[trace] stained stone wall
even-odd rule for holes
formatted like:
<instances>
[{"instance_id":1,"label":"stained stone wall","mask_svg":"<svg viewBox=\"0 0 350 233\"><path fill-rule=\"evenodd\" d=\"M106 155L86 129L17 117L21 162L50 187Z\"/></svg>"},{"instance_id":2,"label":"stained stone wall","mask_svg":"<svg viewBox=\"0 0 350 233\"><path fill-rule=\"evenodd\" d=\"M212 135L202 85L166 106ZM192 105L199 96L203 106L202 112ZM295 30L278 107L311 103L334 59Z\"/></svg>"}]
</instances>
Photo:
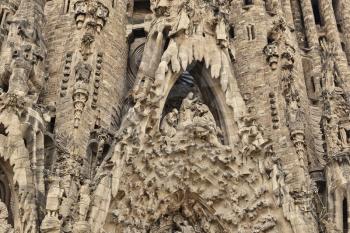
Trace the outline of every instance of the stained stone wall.
<instances>
[{"instance_id":1,"label":"stained stone wall","mask_svg":"<svg viewBox=\"0 0 350 233\"><path fill-rule=\"evenodd\" d=\"M71 0L0 0L0 232L46 233L164 233L168 232L199 233L301 233L348 233L350 222L349 160L350 146L349 64L350 58L350 0Z\"/></svg>"}]
</instances>

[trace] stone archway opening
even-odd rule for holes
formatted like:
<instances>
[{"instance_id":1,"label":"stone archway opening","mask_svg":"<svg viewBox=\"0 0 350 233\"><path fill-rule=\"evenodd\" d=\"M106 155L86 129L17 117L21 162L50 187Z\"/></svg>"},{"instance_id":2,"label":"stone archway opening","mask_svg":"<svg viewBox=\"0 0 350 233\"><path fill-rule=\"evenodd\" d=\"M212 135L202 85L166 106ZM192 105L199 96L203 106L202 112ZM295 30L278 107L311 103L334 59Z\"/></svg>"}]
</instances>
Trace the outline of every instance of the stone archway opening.
<instances>
[{"instance_id":1,"label":"stone archway opening","mask_svg":"<svg viewBox=\"0 0 350 233\"><path fill-rule=\"evenodd\" d=\"M215 120L216 125L222 130L222 136L220 139L221 142L225 144L227 143L227 134L226 129L225 120L221 111L217 99L217 97L214 93L214 89L220 89L220 87L215 87L213 83L208 83L206 79L209 78L211 79L209 72L204 68L204 64L197 62L199 63L192 64L186 71L182 72L171 89L167 97L162 113L162 119L175 108L179 112L184 99L192 92L197 99L208 107Z\"/></svg>"}]
</instances>

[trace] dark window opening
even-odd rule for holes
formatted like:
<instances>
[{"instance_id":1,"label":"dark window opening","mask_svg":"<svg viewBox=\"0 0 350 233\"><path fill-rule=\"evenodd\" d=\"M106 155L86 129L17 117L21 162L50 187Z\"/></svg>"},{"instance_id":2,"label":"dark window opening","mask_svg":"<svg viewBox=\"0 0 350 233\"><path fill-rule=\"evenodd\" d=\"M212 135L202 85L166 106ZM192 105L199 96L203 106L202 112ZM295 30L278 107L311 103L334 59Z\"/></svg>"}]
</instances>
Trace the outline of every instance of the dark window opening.
<instances>
[{"instance_id":1,"label":"dark window opening","mask_svg":"<svg viewBox=\"0 0 350 233\"><path fill-rule=\"evenodd\" d=\"M337 0L332 0L332 7L333 7L334 12L336 12L338 8L337 7L338 6L338 1ZM335 13L336 14L336 13Z\"/></svg>"},{"instance_id":2,"label":"dark window opening","mask_svg":"<svg viewBox=\"0 0 350 233\"><path fill-rule=\"evenodd\" d=\"M337 26L339 32L342 32L342 17L341 17L339 0L332 0L332 6L334 14L336 20Z\"/></svg>"},{"instance_id":3,"label":"dark window opening","mask_svg":"<svg viewBox=\"0 0 350 233\"><path fill-rule=\"evenodd\" d=\"M133 34L134 38L143 38L147 36L145 31L144 28L138 28L133 30Z\"/></svg>"},{"instance_id":4,"label":"dark window opening","mask_svg":"<svg viewBox=\"0 0 350 233\"><path fill-rule=\"evenodd\" d=\"M55 127L55 122L56 118L55 117L51 117L51 118L48 129L50 133L55 133L53 132Z\"/></svg>"},{"instance_id":5,"label":"dark window opening","mask_svg":"<svg viewBox=\"0 0 350 233\"><path fill-rule=\"evenodd\" d=\"M327 38L325 36L321 36L320 38L319 36L319 42L320 46L322 43L326 43L327 42Z\"/></svg>"},{"instance_id":6,"label":"dark window opening","mask_svg":"<svg viewBox=\"0 0 350 233\"><path fill-rule=\"evenodd\" d=\"M6 131L7 129L3 123L0 123L0 134L6 136L8 136L8 133Z\"/></svg>"},{"instance_id":7,"label":"dark window opening","mask_svg":"<svg viewBox=\"0 0 350 233\"><path fill-rule=\"evenodd\" d=\"M137 11L150 11L150 1L144 1L140 0L142 1L138 0L140 1L135 0L134 5L134 12Z\"/></svg>"},{"instance_id":8,"label":"dark window opening","mask_svg":"<svg viewBox=\"0 0 350 233\"><path fill-rule=\"evenodd\" d=\"M5 84L1 87L3 92L7 93L8 91L9 86Z\"/></svg>"},{"instance_id":9,"label":"dark window opening","mask_svg":"<svg viewBox=\"0 0 350 233\"><path fill-rule=\"evenodd\" d=\"M164 45L164 51L166 51L169 45L170 41L170 40L171 39L167 38Z\"/></svg>"},{"instance_id":10,"label":"dark window opening","mask_svg":"<svg viewBox=\"0 0 350 233\"><path fill-rule=\"evenodd\" d=\"M344 32L343 31L340 23L337 23L337 28L340 33Z\"/></svg>"},{"instance_id":11,"label":"dark window opening","mask_svg":"<svg viewBox=\"0 0 350 233\"><path fill-rule=\"evenodd\" d=\"M218 16L220 12L218 7L215 7L213 11L214 11L214 16Z\"/></svg>"},{"instance_id":12,"label":"dark window opening","mask_svg":"<svg viewBox=\"0 0 350 233\"><path fill-rule=\"evenodd\" d=\"M64 0L64 12L65 14L69 13L70 9L70 0Z\"/></svg>"},{"instance_id":13,"label":"dark window opening","mask_svg":"<svg viewBox=\"0 0 350 233\"><path fill-rule=\"evenodd\" d=\"M112 0L112 6L114 9L115 5L115 0Z\"/></svg>"},{"instance_id":14,"label":"dark window opening","mask_svg":"<svg viewBox=\"0 0 350 233\"><path fill-rule=\"evenodd\" d=\"M255 34L254 25L248 25L247 28L248 40L254 40L255 38Z\"/></svg>"},{"instance_id":15,"label":"dark window opening","mask_svg":"<svg viewBox=\"0 0 350 233\"><path fill-rule=\"evenodd\" d=\"M244 4L245 6L249 5L253 5L253 0L244 0Z\"/></svg>"},{"instance_id":16,"label":"dark window opening","mask_svg":"<svg viewBox=\"0 0 350 233\"><path fill-rule=\"evenodd\" d=\"M345 52L346 51L346 47L344 42L341 42L341 46L343 51Z\"/></svg>"},{"instance_id":17,"label":"dark window opening","mask_svg":"<svg viewBox=\"0 0 350 233\"><path fill-rule=\"evenodd\" d=\"M349 142L350 136L350 130L344 130L346 131L347 143L349 143L350 141Z\"/></svg>"},{"instance_id":18,"label":"dark window opening","mask_svg":"<svg viewBox=\"0 0 350 233\"><path fill-rule=\"evenodd\" d=\"M26 139L24 137L23 139L24 145L27 149L28 147L27 148L28 144L28 143Z\"/></svg>"},{"instance_id":19,"label":"dark window opening","mask_svg":"<svg viewBox=\"0 0 350 233\"><path fill-rule=\"evenodd\" d=\"M348 209L347 200L345 197L343 200L342 206L343 204L343 232L346 233L347 233L349 228L348 219Z\"/></svg>"},{"instance_id":20,"label":"dark window opening","mask_svg":"<svg viewBox=\"0 0 350 233\"><path fill-rule=\"evenodd\" d=\"M315 22L318 25L323 26L322 20L320 12L319 4L318 0L312 0L312 5L313 11Z\"/></svg>"},{"instance_id":21,"label":"dark window opening","mask_svg":"<svg viewBox=\"0 0 350 233\"><path fill-rule=\"evenodd\" d=\"M0 16L0 26L3 27L3 25L4 21L3 23L4 19L3 20L4 16L4 9L1 9Z\"/></svg>"},{"instance_id":22,"label":"dark window opening","mask_svg":"<svg viewBox=\"0 0 350 233\"><path fill-rule=\"evenodd\" d=\"M6 190L5 190L6 188L4 183L0 181L0 201L4 202L6 197Z\"/></svg>"},{"instance_id":23,"label":"dark window opening","mask_svg":"<svg viewBox=\"0 0 350 233\"><path fill-rule=\"evenodd\" d=\"M316 90L315 78L313 77L311 77L311 79L312 91L315 92Z\"/></svg>"},{"instance_id":24,"label":"dark window opening","mask_svg":"<svg viewBox=\"0 0 350 233\"><path fill-rule=\"evenodd\" d=\"M230 25L229 31L229 35L231 39L234 39L235 37L235 29L233 25Z\"/></svg>"},{"instance_id":25,"label":"dark window opening","mask_svg":"<svg viewBox=\"0 0 350 233\"><path fill-rule=\"evenodd\" d=\"M150 1L148 0L135 0L134 2L132 14L131 18L132 24L140 24L144 23L147 17L152 13L151 8Z\"/></svg>"},{"instance_id":26,"label":"dark window opening","mask_svg":"<svg viewBox=\"0 0 350 233\"><path fill-rule=\"evenodd\" d=\"M250 27L248 26L247 28L248 40L252 39L251 38L250 31Z\"/></svg>"},{"instance_id":27,"label":"dark window opening","mask_svg":"<svg viewBox=\"0 0 350 233\"><path fill-rule=\"evenodd\" d=\"M101 127L97 124L95 124L94 127L95 130L100 128Z\"/></svg>"}]
</instances>

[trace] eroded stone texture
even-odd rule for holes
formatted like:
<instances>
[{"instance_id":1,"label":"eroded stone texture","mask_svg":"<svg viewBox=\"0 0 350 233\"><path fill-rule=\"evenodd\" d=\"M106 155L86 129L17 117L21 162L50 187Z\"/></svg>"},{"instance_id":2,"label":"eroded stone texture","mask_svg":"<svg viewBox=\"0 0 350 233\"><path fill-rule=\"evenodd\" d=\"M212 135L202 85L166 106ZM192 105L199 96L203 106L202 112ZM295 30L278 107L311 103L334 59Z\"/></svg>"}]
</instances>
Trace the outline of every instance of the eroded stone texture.
<instances>
[{"instance_id":1,"label":"eroded stone texture","mask_svg":"<svg viewBox=\"0 0 350 233\"><path fill-rule=\"evenodd\" d=\"M0 233L16 232L21 233L216 233L348 233L350 228L349 154L350 150L350 106L349 99L350 3L346 0L149 0L1 0L0 8Z\"/></svg>"}]
</instances>

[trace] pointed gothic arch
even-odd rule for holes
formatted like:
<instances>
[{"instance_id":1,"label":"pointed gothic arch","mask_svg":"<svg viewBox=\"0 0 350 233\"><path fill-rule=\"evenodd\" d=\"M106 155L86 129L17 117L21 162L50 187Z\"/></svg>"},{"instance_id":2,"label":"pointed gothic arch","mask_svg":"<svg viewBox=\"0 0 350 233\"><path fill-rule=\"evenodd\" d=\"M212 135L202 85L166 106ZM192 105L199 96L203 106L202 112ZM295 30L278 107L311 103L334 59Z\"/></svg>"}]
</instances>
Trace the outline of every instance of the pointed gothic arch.
<instances>
[{"instance_id":1,"label":"pointed gothic arch","mask_svg":"<svg viewBox=\"0 0 350 233\"><path fill-rule=\"evenodd\" d=\"M224 144L229 144L237 140L235 137L238 136L232 132L238 127L235 125L233 111L227 104L225 94L222 90L218 79L213 79L210 73L209 69L206 68L204 62L194 62L193 64L189 65L187 71L194 79L194 81L197 85L203 97L204 104L207 104L215 119L217 124L222 131L223 135L223 140ZM167 97L161 100L160 107L163 111L166 106L167 99L172 89L185 71L181 70L180 72L176 73L172 73L170 78L166 77L163 84L163 95Z\"/></svg>"},{"instance_id":2,"label":"pointed gothic arch","mask_svg":"<svg viewBox=\"0 0 350 233\"><path fill-rule=\"evenodd\" d=\"M200 75L191 69L187 71L183 72L180 76L176 81L174 85L171 89L166 101L162 114L162 118L173 109L175 108L179 110L183 100L188 94L188 93L192 92L200 98L209 108L211 112L215 118L216 123L221 126L219 111L217 107L217 102L215 97L211 89L212 89L209 85L205 80L200 80Z\"/></svg>"}]
</instances>

